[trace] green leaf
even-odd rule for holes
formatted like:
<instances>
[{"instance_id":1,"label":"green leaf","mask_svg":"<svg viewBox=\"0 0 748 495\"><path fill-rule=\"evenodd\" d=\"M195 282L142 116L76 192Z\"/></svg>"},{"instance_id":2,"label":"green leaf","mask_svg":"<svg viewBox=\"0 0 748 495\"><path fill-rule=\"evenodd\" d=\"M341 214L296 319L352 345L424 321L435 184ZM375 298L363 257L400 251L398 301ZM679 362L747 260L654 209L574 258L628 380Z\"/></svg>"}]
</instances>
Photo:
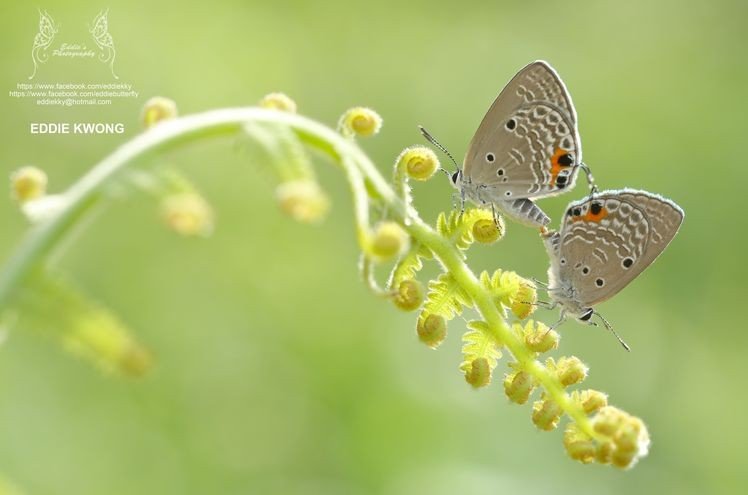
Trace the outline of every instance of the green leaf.
<instances>
[{"instance_id":1,"label":"green leaf","mask_svg":"<svg viewBox=\"0 0 748 495\"><path fill-rule=\"evenodd\" d=\"M455 315L461 314L464 306L472 306L472 301L470 297L454 279L450 273L443 273L435 280L430 281L428 285L429 288L426 300L423 307L422 315L436 314L442 316L447 320L453 319Z\"/></svg>"},{"instance_id":2,"label":"green leaf","mask_svg":"<svg viewBox=\"0 0 748 495\"><path fill-rule=\"evenodd\" d=\"M469 372L474 360L480 358L485 358L488 362L490 369L493 370L496 366L502 354L494 338L491 334L486 322L479 320L469 321L467 326L470 330L463 335L463 344L462 351L464 359L459 368L464 372Z\"/></svg>"}]
</instances>

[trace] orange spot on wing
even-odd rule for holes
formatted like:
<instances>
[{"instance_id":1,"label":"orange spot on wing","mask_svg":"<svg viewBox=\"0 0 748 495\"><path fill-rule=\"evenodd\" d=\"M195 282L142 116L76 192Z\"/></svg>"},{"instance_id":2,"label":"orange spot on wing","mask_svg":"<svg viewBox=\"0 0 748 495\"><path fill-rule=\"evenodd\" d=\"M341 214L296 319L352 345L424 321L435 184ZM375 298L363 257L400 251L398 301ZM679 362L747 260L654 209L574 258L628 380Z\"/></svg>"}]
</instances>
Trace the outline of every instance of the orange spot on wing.
<instances>
[{"instance_id":1,"label":"orange spot on wing","mask_svg":"<svg viewBox=\"0 0 748 495\"><path fill-rule=\"evenodd\" d=\"M600 222L604 218L608 216L608 211L606 208L602 207L599 212L595 214L589 209L586 214L572 217L572 222L582 221L589 222Z\"/></svg>"},{"instance_id":2,"label":"orange spot on wing","mask_svg":"<svg viewBox=\"0 0 748 495\"><path fill-rule=\"evenodd\" d=\"M567 151L559 147L557 147L551 159L551 187L555 187L557 177L561 170L568 167L568 165L563 165L558 162L560 158L568 153Z\"/></svg>"}]
</instances>

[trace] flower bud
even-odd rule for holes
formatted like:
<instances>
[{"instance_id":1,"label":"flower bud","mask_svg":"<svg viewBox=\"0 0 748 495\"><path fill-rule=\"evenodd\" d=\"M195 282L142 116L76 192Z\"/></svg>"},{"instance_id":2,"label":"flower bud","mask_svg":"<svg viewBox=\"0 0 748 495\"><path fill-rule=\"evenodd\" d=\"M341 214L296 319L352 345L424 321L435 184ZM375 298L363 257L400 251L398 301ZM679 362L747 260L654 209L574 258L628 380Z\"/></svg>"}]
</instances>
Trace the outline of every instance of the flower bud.
<instances>
[{"instance_id":1,"label":"flower bud","mask_svg":"<svg viewBox=\"0 0 748 495\"><path fill-rule=\"evenodd\" d=\"M339 123L339 127L342 133L347 136L361 136L366 137L374 135L378 133L382 124L382 118L374 110L363 107L354 107L345 112L341 118Z\"/></svg>"},{"instance_id":2,"label":"flower bud","mask_svg":"<svg viewBox=\"0 0 748 495\"><path fill-rule=\"evenodd\" d=\"M502 237L505 229L504 222L501 217L493 218L493 214L490 218L480 218L472 225L472 234L475 241L484 244L490 244L496 241Z\"/></svg>"},{"instance_id":3,"label":"flower bud","mask_svg":"<svg viewBox=\"0 0 748 495\"><path fill-rule=\"evenodd\" d=\"M31 166L25 166L12 173L10 177L12 196L18 203L22 204L45 195L48 180L45 172L37 167Z\"/></svg>"},{"instance_id":4,"label":"flower bud","mask_svg":"<svg viewBox=\"0 0 748 495\"><path fill-rule=\"evenodd\" d=\"M585 379L587 375L588 369L578 358L574 356L560 358L556 366L556 370L559 380L563 386L567 386L579 383Z\"/></svg>"},{"instance_id":5,"label":"flower bud","mask_svg":"<svg viewBox=\"0 0 748 495\"><path fill-rule=\"evenodd\" d=\"M614 446L612 442L606 441L598 444L595 454L595 459L597 463L604 464L610 464L612 459L612 455L614 450Z\"/></svg>"},{"instance_id":6,"label":"flower bud","mask_svg":"<svg viewBox=\"0 0 748 495\"><path fill-rule=\"evenodd\" d=\"M541 322L529 322L525 328L525 332L524 339L527 346L531 351L541 353L547 352L558 347L560 337L558 333L549 329L546 325Z\"/></svg>"},{"instance_id":7,"label":"flower bud","mask_svg":"<svg viewBox=\"0 0 748 495\"><path fill-rule=\"evenodd\" d=\"M487 359L482 357L473 360L470 364L470 368L466 371L465 376L466 381L475 388L478 388L486 386L491 382L491 369Z\"/></svg>"},{"instance_id":8,"label":"flower bud","mask_svg":"<svg viewBox=\"0 0 748 495\"><path fill-rule=\"evenodd\" d=\"M532 420L536 427L542 430L547 431L554 430L557 426L563 411L556 402L550 399L544 399L534 402L533 407Z\"/></svg>"},{"instance_id":9,"label":"flower bud","mask_svg":"<svg viewBox=\"0 0 748 495\"><path fill-rule=\"evenodd\" d=\"M627 414L618 408L611 406L607 406L600 409L593 419L593 429L598 433L610 438L614 437L626 419Z\"/></svg>"},{"instance_id":10,"label":"flower bud","mask_svg":"<svg viewBox=\"0 0 748 495\"><path fill-rule=\"evenodd\" d=\"M435 153L429 148L422 146L413 146L404 150L397 159L397 168L404 170L410 178L421 181L425 181L431 178L440 166L440 163Z\"/></svg>"},{"instance_id":11,"label":"flower bud","mask_svg":"<svg viewBox=\"0 0 748 495\"><path fill-rule=\"evenodd\" d=\"M297 106L294 100L293 100L285 94L280 92L273 92L265 96L260 100L259 105L260 107L268 109L273 109L290 113L297 113Z\"/></svg>"},{"instance_id":12,"label":"flower bud","mask_svg":"<svg viewBox=\"0 0 748 495\"><path fill-rule=\"evenodd\" d=\"M177 107L174 100L164 97L157 96L149 99L143 107L141 115L141 120L146 129L151 127L157 123L166 120L174 118L177 116Z\"/></svg>"},{"instance_id":13,"label":"flower bud","mask_svg":"<svg viewBox=\"0 0 748 495\"><path fill-rule=\"evenodd\" d=\"M398 256L408 249L409 245L409 237L407 233L398 223L390 221L384 221L376 225L369 241L368 250L371 255L378 261L386 261Z\"/></svg>"},{"instance_id":14,"label":"flower bud","mask_svg":"<svg viewBox=\"0 0 748 495\"><path fill-rule=\"evenodd\" d=\"M591 414L598 411L603 407L607 406L607 395L601 392L594 390L584 390L579 395L579 402L586 414Z\"/></svg>"},{"instance_id":15,"label":"flower bud","mask_svg":"<svg viewBox=\"0 0 748 495\"><path fill-rule=\"evenodd\" d=\"M120 370L127 375L132 376L143 376L150 370L153 364L153 360L152 356L148 350L139 346L133 346L121 355L119 366Z\"/></svg>"},{"instance_id":16,"label":"flower bud","mask_svg":"<svg viewBox=\"0 0 748 495\"><path fill-rule=\"evenodd\" d=\"M406 279L399 284L393 297L393 302L395 306L405 311L413 311L419 307L423 301L424 297L424 293L422 285L418 280L412 279Z\"/></svg>"},{"instance_id":17,"label":"flower bud","mask_svg":"<svg viewBox=\"0 0 748 495\"><path fill-rule=\"evenodd\" d=\"M208 203L199 195L195 193L188 192L173 195L166 198L162 201L161 208L161 215L164 221L169 228L179 234L185 236L207 236L212 233L214 222L214 217L212 209Z\"/></svg>"},{"instance_id":18,"label":"flower bud","mask_svg":"<svg viewBox=\"0 0 748 495\"><path fill-rule=\"evenodd\" d=\"M535 304L537 301L537 294L535 284L528 280L518 276L517 278L519 283L518 288L511 301L510 309L515 316L521 320L526 318L535 311ZM558 342L556 338L556 346Z\"/></svg>"},{"instance_id":19,"label":"flower bud","mask_svg":"<svg viewBox=\"0 0 748 495\"><path fill-rule=\"evenodd\" d=\"M430 348L435 349L445 340L447 332L446 320L442 316L434 314L430 314L424 318L423 314L418 318L417 327L417 333L420 341L429 346Z\"/></svg>"},{"instance_id":20,"label":"flower bud","mask_svg":"<svg viewBox=\"0 0 748 495\"><path fill-rule=\"evenodd\" d=\"M569 423L564 433L563 443L568 455L573 459L586 464L591 462L595 459L596 449L595 443L588 435L581 431L575 423Z\"/></svg>"},{"instance_id":21,"label":"flower bud","mask_svg":"<svg viewBox=\"0 0 748 495\"><path fill-rule=\"evenodd\" d=\"M322 221L329 210L330 202L328 198L316 182L309 180L298 180L280 184L276 189L276 198L281 210L295 220L304 223L316 223Z\"/></svg>"},{"instance_id":22,"label":"flower bud","mask_svg":"<svg viewBox=\"0 0 748 495\"><path fill-rule=\"evenodd\" d=\"M512 402L519 404L524 404L528 399L535 387L533 377L528 373L524 371L515 371L505 377L504 384L505 393Z\"/></svg>"}]
</instances>

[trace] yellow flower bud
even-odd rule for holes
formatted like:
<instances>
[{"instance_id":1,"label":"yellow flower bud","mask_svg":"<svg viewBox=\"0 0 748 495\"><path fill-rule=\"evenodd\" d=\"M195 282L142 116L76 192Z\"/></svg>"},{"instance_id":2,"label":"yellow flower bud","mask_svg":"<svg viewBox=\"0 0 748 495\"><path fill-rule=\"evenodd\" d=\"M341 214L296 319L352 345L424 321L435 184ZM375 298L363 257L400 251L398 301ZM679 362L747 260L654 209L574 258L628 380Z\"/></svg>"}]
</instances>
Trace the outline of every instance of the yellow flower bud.
<instances>
[{"instance_id":1,"label":"yellow flower bud","mask_svg":"<svg viewBox=\"0 0 748 495\"><path fill-rule=\"evenodd\" d=\"M149 99L143 107L141 115L141 120L146 129L151 127L157 123L165 120L175 118L177 115L177 107L174 100L164 97L157 96Z\"/></svg>"},{"instance_id":2,"label":"yellow flower bud","mask_svg":"<svg viewBox=\"0 0 748 495\"><path fill-rule=\"evenodd\" d=\"M293 100L285 94L280 92L275 92L266 95L260 100L259 105L260 107L268 109L274 109L291 113L297 113L297 106L294 100Z\"/></svg>"},{"instance_id":3,"label":"yellow flower bud","mask_svg":"<svg viewBox=\"0 0 748 495\"><path fill-rule=\"evenodd\" d=\"M523 404L527 401L535 386L533 378L529 373L522 371L515 371L505 377L504 384L505 393L512 402L519 404Z\"/></svg>"},{"instance_id":4,"label":"yellow flower bud","mask_svg":"<svg viewBox=\"0 0 748 495\"><path fill-rule=\"evenodd\" d=\"M614 449L613 443L607 441L598 444L595 454L595 459L597 463L604 464L610 464L611 460Z\"/></svg>"},{"instance_id":5,"label":"yellow flower bud","mask_svg":"<svg viewBox=\"0 0 748 495\"><path fill-rule=\"evenodd\" d=\"M650 441L648 432L642 421L638 418L627 415L626 420L619 429L613 440L616 447L612 460L613 464L618 467L625 468L631 467L640 458L647 455Z\"/></svg>"},{"instance_id":6,"label":"yellow flower bud","mask_svg":"<svg viewBox=\"0 0 748 495\"><path fill-rule=\"evenodd\" d=\"M581 431L575 423L569 423L564 433L563 443L568 454L571 458L586 464L594 461L596 452L596 446L594 442L588 435Z\"/></svg>"},{"instance_id":7,"label":"yellow flower bud","mask_svg":"<svg viewBox=\"0 0 748 495\"><path fill-rule=\"evenodd\" d=\"M22 204L45 195L48 180L45 172L37 167L31 166L25 166L12 173L10 177L12 196L15 200Z\"/></svg>"},{"instance_id":8,"label":"yellow flower bud","mask_svg":"<svg viewBox=\"0 0 748 495\"><path fill-rule=\"evenodd\" d=\"M417 332L419 340L433 349L437 348L446 338L447 331L446 320L441 315L431 314L423 318L423 314L418 318L417 327Z\"/></svg>"},{"instance_id":9,"label":"yellow flower bud","mask_svg":"<svg viewBox=\"0 0 748 495\"><path fill-rule=\"evenodd\" d=\"M558 347L560 337L558 333L548 328L543 322L529 322L525 327L525 333L524 338L526 346L532 351L542 353L549 351Z\"/></svg>"},{"instance_id":10,"label":"yellow flower bud","mask_svg":"<svg viewBox=\"0 0 748 495\"><path fill-rule=\"evenodd\" d=\"M518 276L518 280L519 284L518 289L512 298L510 308L513 314L519 319L525 319L535 311L537 299L537 294L535 284L528 280ZM556 345L558 343L556 338Z\"/></svg>"},{"instance_id":11,"label":"yellow flower bud","mask_svg":"<svg viewBox=\"0 0 748 495\"><path fill-rule=\"evenodd\" d=\"M401 153L397 160L397 167L404 170L410 178L421 181L425 181L431 178L435 172L440 167L440 163L435 153L429 148L422 146L415 146L406 149Z\"/></svg>"},{"instance_id":12,"label":"yellow flower bud","mask_svg":"<svg viewBox=\"0 0 748 495\"><path fill-rule=\"evenodd\" d=\"M557 375L562 385L567 386L579 383L585 379L587 375L588 369L577 357L573 356L569 357L564 357L559 360L556 366Z\"/></svg>"},{"instance_id":13,"label":"yellow flower bud","mask_svg":"<svg viewBox=\"0 0 748 495\"><path fill-rule=\"evenodd\" d=\"M173 195L166 198L162 201L161 208L161 216L168 227L177 233L184 236L207 236L212 233L214 222L214 218L212 208L199 194L187 192Z\"/></svg>"},{"instance_id":14,"label":"yellow flower bud","mask_svg":"<svg viewBox=\"0 0 748 495\"><path fill-rule=\"evenodd\" d=\"M491 382L491 369L487 359L485 358L476 358L470 364L470 368L466 371L465 376L466 381L475 388L478 388L486 386Z\"/></svg>"},{"instance_id":15,"label":"yellow flower bud","mask_svg":"<svg viewBox=\"0 0 748 495\"><path fill-rule=\"evenodd\" d=\"M420 282L414 279L406 279L399 284L393 297L393 303L399 308L405 311L412 311L418 308L424 300L424 293L422 285Z\"/></svg>"},{"instance_id":16,"label":"yellow flower bud","mask_svg":"<svg viewBox=\"0 0 748 495\"><path fill-rule=\"evenodd\" d=\"M408 249L409 245L409 235L405 231L398 223L390 221L384 221L375 226L374 230L369 240L368 251L377 261L385 261L397 257Z\"/></svg>"},{"instance_id":17,"label":"yellow flower bud","mask_svg":"<svg viewBox=\"0 0 748 495\"><path fill-rule=\"evenodd\" d=\"M300 180L283 183L276 188L276 198L282 211L297 221L305 223L316 223L322 221L328 212L330 207L330 202L327 196L320 188L316 182L309 180Z\"/></svg>"},{"instance_id":18,"label":"yellow flower bud","mask_svg":"<svg viewBox=\"0 0 748 495\"><path fill-rule=\"evenodd\" d=\"M607 406L607 395L601 392L594 390L584 390L579 395L579 402L586 414L591 414L597 411L603 407Z\"/></svg>"},{"instance_id":19,"label":"yellow flower bud","mask_svg":"<svg viewBox=\"0 0 748 495\"><path fill-rule=\"evenodd\" d=\"M634 464L637 459L633 452L625 452L618 450L614 450L610 458L611 463L618 468L625 469L630 467Z\"/></svg>"},{"instance_id":20,"label":"yellow flower bud","mask_svg":"<svg viewBox=\"0 0 748 495\"><path fill-rule=\"evenodd\" d=\"M607 406L600 409L593 419L593 429L598 433L610 438L614 437L626 419L627 414L621 410L612 406Z\"/></svg>"},{"instance_id":21,"label":"yellow flower bud","mask_svg":"<svg viewBox=\"0 0 748 495\"><path fill-rule=\"evenodd\" d=\"M563 411L552 399L544 399L534 402L533 407L532 420L536 427L542 430L547 431L554 430L557 426Z\"/></svg>"},{"instance_id":22,"label":"yellow flower bud","mask_svg":"<svg viewBox=\"0 0 748 495\"><path fill-rule=\"evenodd\" d=\"M484 244L490 244L500 239L503 235L505 228L503 219L499 216L497 219L491 218L482 218L477 220L472 227L472 234L475 241Z\"/></svg>"},{"instance_id":23,"label":"yellow flower bud","mask_svg":"<svg viewBox=\"0 0 748 495\"><path fill-rule=\"evenodd\" d=\"M343 134L349 136L361 136L366 137L374 135L378 133L382 124L382 118L374 110L363 107L354 107L345 112L340 120L339 127Z\"/></svg>"},{"instance_id":24,"label":"yellow flower bud","mask_svg":"<svg viewBox=\"0 0 748 495\"><path fill-rule=\"evenodd\" d=\"M138 346L132 346L121 356L119 366L122 372L130 376L143 376L149 371L153 363L153 359L150 353L145 348Z\"/></svg>"}]
</instances>

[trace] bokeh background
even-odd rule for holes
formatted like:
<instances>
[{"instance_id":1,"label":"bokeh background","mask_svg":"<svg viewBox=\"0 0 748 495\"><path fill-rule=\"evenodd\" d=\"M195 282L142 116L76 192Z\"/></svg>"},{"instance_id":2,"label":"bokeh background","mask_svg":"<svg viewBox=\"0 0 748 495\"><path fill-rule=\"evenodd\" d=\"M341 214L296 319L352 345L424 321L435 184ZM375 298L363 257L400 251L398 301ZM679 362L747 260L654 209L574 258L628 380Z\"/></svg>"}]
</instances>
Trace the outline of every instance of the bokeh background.
<instances>
[{"instance_id":1,"label":"bokeh background","mask_svg":"<svg viewBox=\"0 0 748 495\"><path fill-rule=\"evenodd\" d=\"M382 134L362 144L386 174L401 148L421 141L415 125L424 124L459 157L491 101L516 70L536 58L550 61L568 84L578 110L585 157L603 188L638 187L672 197L687 211L683 228L669 249L639 280L599 308L634 349L626 354L607 332L571 322L562 327L561 353L579 355L592 369L586 385L610 393L612 403L646 420L653 440L651 454L631 471L580 465L565 457L560 432L540 433L530 423L530 407L508 404L498 379L487 389L472 391L459 372L461 320L454 320L447 343L433 352L415 339L414 318L371 296L359 281L350 202L342 176L322 162L317 169L335 205L326 223L316 227L296 224L274 208L271 182L229 141L193 145L170 156L198 185L217 210L217 232L207 240L185 240L162 228L152 199L138 195L112 205L83 232L57 263L85 289L120 314L158 358L152 374L139 380L108 377L62 351L55 341L37 333L11 332L0 350L0 473L30 494L235 493L332 494L737 493L746 487L746 376L744 200L748 71L746 64L748 6L743 1L594 1L452 2L132 1L91 2L46 0L41 6L65 27L84 23L105 7L117 49L116 71L141 94L107 108L43 108L5 96L0 99L0 177L27 163L47 170L53 191L65 189L116 146L139 132L138 111L147 97L159 94L175 98L182 114L217 107L254 104L264 93L280 89L295 97L301 112L333 125L345 108L361 104L376 108L385 119ZM21 2L2 2L2 88L8 92L31 72L30 50L39 17L34 6ZM544 279L548 260L534 231L511 224L500 245L473 248L469 259L475 270L503 268ZM29 121L124 121L125 136L31 136ZM39 82L111 80L103 65L52 61L39 69ZM0 202L0 259L6 260L28 227L10 200ZM451 188L438 177L416 188L417 203L428 219L451 206ZM557 220L567 201L583 196L584 187L541 204ZM551 323L555 312L536 315Z\"/></svg>"}]
</instances>

